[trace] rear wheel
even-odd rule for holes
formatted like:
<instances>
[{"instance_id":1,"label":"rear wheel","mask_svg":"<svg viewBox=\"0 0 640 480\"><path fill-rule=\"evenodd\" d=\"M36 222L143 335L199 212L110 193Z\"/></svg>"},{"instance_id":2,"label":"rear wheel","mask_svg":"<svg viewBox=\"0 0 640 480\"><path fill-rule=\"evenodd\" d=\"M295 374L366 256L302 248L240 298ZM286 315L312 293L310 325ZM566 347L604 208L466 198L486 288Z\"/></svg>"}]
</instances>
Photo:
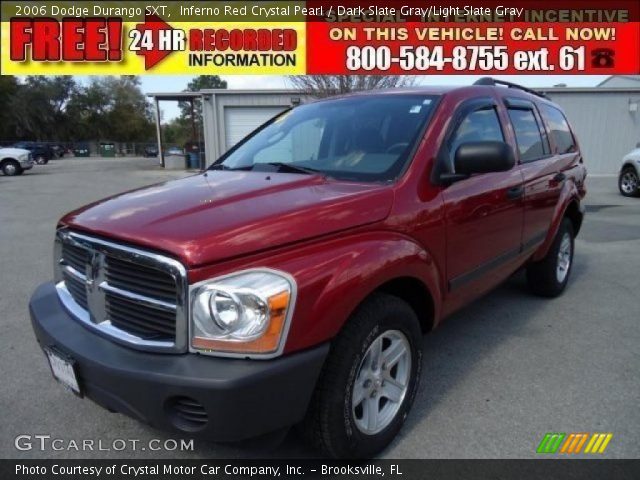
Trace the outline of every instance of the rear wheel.
<instances>
[{"instance_id":1,"label":"rear wheel","mask_svg":"<svg viewBox=\"0 0 640 480\"><path fill-rule=\"evenodd\" d=\"M417 390L421 365L421 350L422 336L416 314L408 304L397 297L385 294L376 294L364 303L352 317L334 342L324 367L303 426L303 433L311 443L333 458L366 458L374 455L386 447L398 433L408 414Z\"/></svg>"},{"instance_id":2,"label":"rear wheel","mask_svg":"<svg viewBox=\"0 0 640 480\"><path fill-rule=\"evenodd\" d=\"M527 277L528 283L533 292L540 296L553 297L560 295L564 290L568 281L573 263L574 247L574 232L572 223L568 218L564 218L561 224L554 240L546 256L540 261L532 264L527 267Z\"/></svg>"},{"instance_id":3,"label":"rear wheel","mask_svg":"<svg viewBox=\"0 0 640 480\"><path fill-rule=\"evenodd\" d=\"M23 170L18 162L15 160L9 159L11 160L5 160L2 164L2 172L7 176L13 176L22 174Z\"/></svg>"},{"instance_id":4,"label":"rear wheel","mask_svg":"<svg viewBox=\"0 0 640 480\"><path fill-rule=\"evenodd\" d=\"M632 197L638 196L640 193L640 183L638 175L634 167L628 166L623 169L619 177L619 190L623 196Z\"/></svg>"}]
</instances>

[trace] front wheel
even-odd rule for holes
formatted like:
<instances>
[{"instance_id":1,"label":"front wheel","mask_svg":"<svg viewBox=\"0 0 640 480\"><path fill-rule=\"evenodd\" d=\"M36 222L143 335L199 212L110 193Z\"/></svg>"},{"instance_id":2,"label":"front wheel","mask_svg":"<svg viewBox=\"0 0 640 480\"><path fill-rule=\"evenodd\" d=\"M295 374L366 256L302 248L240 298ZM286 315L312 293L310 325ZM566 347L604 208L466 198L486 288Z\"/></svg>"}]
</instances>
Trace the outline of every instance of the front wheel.
<instances>
[{"instance_id":1,"label":"front wheel","mask_svg":"<svg viewBox=\"0 0 640 480\"><path fill-rule=\"evenodd\" d=\"M18 162L14 160L6 160L2 165L2 172L7 176L14 176L22 174L23 170Z\"/></svg>"},{"instance_id":2,"label":"front wheel","mask_svg":"<svg viewBox=\"0 0 640 480\"><path fill-rule=\"evenodd\" d=\"M628 166L623 169L619 177L619 191L623 196L632 197L638 196L640 193L640 183L637 172L634 167Z\"/></svg>"},{"instance_id":3,"label":"front wheel","mask_svg":"<svg viewBox=\"0 0 640 480\"><path fill-rule=\"evenodd\" d=\"M541 296L550 297L555 297L561 294L564 290L568 282L573 262L574 250L574 232L573 225L568 218L564 218L560 226L552 244L547 254L541 261L533 263L527 267L527 278L529 286L534 293Z\"/></svg>"},{"instance_id":4,"label":"front wheel","mask_svg":"<svg viewBox=\"0 0 640 480\"><path fill-rule=\"evenodd\" d=\"M418 386L421 367L421 347L422 337L417 316L409 305L397 297L386 294L376 294L364 303L352 317L335 340L324 367L303 426L303 433L314 445L333 458L369 458L382 450L390 443L400 430L412 405Z\"/></svg>"},{"instance_id":5,"label":"front wheel","mask_svg":"<svg viewBox=\"0 0 640 480\"><path fill-rule=\"evenodd\" d=\"M43 165L48 163L48 159L47 158L41 155L37 155L35 160L38 165Z\"/></svg>"}]
</instances>

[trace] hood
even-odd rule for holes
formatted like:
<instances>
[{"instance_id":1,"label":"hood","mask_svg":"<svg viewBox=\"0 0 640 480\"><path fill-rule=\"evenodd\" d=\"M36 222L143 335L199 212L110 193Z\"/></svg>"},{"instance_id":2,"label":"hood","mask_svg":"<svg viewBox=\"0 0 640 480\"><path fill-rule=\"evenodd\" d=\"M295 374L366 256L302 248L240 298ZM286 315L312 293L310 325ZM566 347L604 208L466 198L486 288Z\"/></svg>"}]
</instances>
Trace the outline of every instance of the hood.
<instances>
[{"instance_id":1,"label":"hood","mask_svg":"<svg viewBox=\"0 0 640 480\"><path fill-rule=\"evenodd\" d=\"M7 157L18 157L26 154L30 154L30 151L25 149L19 148L15 148L12 147L8 148L0 148L0 157L4 158Z\"/></svg>"},{"instance_id":2,"label":"hood","mask_svg":"<svg viewBox=\"0 0 640 480\"><path fill-rule=\"evenodd\" d=\"M393 200L393 192L389 186L334 181L318 176L277 173L210 171L206 173L132 191L91 204L69 214L62 219L62 223L74 229L167 252L179 258L190 267L198 266L383 220L389 213Z\"/></svg>"},{"instance_id":3,"label":"hood","mask_svg":"<svg viewBox=\"0 0 640 480\"><path fill-rule=\"evenodd\" d=\"M630 152L624 157L623 161L636 160L634 161L640 160L640 148L636 148Z\"/></svg>"}]
</instances>

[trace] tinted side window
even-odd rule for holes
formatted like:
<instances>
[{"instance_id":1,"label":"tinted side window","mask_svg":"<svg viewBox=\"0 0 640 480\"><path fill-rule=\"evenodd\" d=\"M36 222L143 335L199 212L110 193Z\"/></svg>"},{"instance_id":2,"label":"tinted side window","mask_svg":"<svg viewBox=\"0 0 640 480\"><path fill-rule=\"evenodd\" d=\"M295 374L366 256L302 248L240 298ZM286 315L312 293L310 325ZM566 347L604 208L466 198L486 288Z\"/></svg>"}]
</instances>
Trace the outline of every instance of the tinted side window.
<instances>
[{"instance_id":1,"label":"tinted side window","mask_svg":"<svg viewBox=\"0 0 640 480\"><path fill-rule=\"evenodd\" d=\"M562 112L555 108L545 105L541 106L542 113L549 126L550 133L557 147L557 153L562 154L572 152L576 150L575 142L567 121Z\"/></svg>"},{"instance_id":2,"label":"tinted side window","mask_svg":"<svg viewBox=\"0 0 640 480\"><path fill-rule=\"evenodd\" d=\"M509 109L508 113L515 132L520 158L522 162L528 162L536 160L544 156L545 153L543 145L543 141L538 123L532 110L524 109Z\"/></svg>"},{"instance_id":3,"label":"tinted side window","mask_svg":"<svg viewBox=\"0 0 640 480\"><path fill-rule=\"evenodd\" d=\"M449 150L453 156L458 148L462 143L485 141L504 141L504 137L498 117L494 108L478 110L470 112L458 127L449 144Z\"/></svg>"}]
</instances>

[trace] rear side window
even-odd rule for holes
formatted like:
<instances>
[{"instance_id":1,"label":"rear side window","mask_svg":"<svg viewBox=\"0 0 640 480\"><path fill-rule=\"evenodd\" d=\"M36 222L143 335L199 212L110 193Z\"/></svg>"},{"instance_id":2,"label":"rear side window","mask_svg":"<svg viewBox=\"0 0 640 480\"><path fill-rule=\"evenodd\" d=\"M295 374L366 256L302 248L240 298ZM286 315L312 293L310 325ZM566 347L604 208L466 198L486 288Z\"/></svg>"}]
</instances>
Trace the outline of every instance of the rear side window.
<instances>
[{"instance_id":1,"label":"rear side window","mask_svg":"<svg viewBox=\"0 0 640 480\"><path fill-rule=\"evenodd\" d=\"M486 141L504 141L504 138L500 123L495 108L483 109L474 111L467 115L459 126L451 139L449 151L454 154L459 146L464 143Z\"/></svg>"},{"instance_id":2,"label":"rear side window","mask_svg":"<svg viewBox=\"0 0 640 480\"><path fill-rule=\"evenodd\" d=\"M554 139L554 142L557 147L557 153L562 154L568 153L576 151L576 144L567 121L563 113L559 110L553 107L546 105L541 106L542 113L549 127L551 137Z\"/></svg>"},{"instance_id":3,"label":"rear side window","mask_svg":"<svg viewBox=\"0 0 640 480\"><path fill-rule=\"evenodd\" d=\"M546 154L540 128L533 111L529 109L509 109L508 113L515 132L520 158L522 162L530 162L541 158Z\"/></svg>"}]
</instances>

